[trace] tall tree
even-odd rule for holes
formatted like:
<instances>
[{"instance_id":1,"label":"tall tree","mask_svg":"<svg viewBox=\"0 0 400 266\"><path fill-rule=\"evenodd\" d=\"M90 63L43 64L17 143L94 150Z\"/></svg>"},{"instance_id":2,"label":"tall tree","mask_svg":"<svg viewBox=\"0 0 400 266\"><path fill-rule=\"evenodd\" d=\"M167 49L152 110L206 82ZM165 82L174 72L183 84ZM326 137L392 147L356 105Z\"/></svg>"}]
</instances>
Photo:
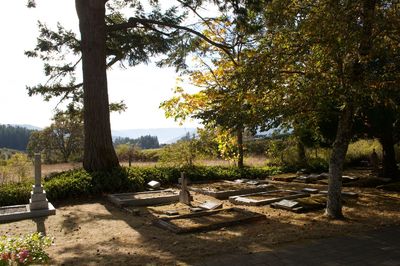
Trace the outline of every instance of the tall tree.
<instances>
[{"instance_id":1,"label":"tall tree","mask_svg":"<svg viewBox=\"0 0 400 266\"><path fill-rule=\"evenodd\" d=\"M60 97L76 101L83 99L84 107L85 141L84 168L89 171L107 170L118 166L118 160L112 146L109 113L106 69L116 63L127 61L131 66L148 61L150 56L169 52L173 55L178 55L175 60L163 60L159 65L172 64L182 68L184 64L185 50L187 46L186 39L192 34L207 39L206 37L189 27L179 25L185 17L185 12L180 13L175 5L162 12L157 1L148 1L153 8L150 13L146 13L140 1L75 0L75 3L80 25L81 39L76 38L75 34L59 25L57 31L50 30L44 24L39 24L40 34L36 48L32 51L25 52L28 56L41 58L45 63L45 72L50 80L44 84L29 88L29 94L43 94L47 100L53 97ZM75 70L82 60L83 82L76 82ZM66 51L79 56L75 62L67 62L62 51ZM133 17L126 18L122 11L128 7ZM28 0L28 7L35 7L34 0ZM182 6L186 6L185 1L178 1ZM106 7L111 12L106 17Z\"/></svg>"},{"instance_id":2,"label":"tall tree","mask_svg":"<svg viewBox=\"0 0 400 266\"><path fill-rule=\"evenodd\" d=\"M106 67L106 35L105 12L105 6L106 0L75 0L76 8L79 19L79 26L81 34L81 41L83 84L84 114L84 132L85 138L83 167L89 171L95 171L108 170L118 166L119 164L112 142L110 122Z\"/></svg>"},{"instance_id":3,"label":"tall tree","mask_svg":"<svg viewBox=\"0 0 400 266\"><path fill-rule=\"evenodd\" d=\"M392 1L333 1L329 0L311 1L271 1L267 3L264 17L267 30L261 49L248 68L264 74L265 78L258 79L257 83L261 81L269 98L266 103L268 108L274 110L275 116L284 117L289 124L304 117L317 121L318 113L326 109L324 105L332 106L330 113L334 111L338 121L330 159L330 171L328 199L326 213L328 217L339 218L343 217L341 198L343 164L349 142L352 136L353 121L364 99L370 99L376 86L383 83L372 78L377 70L368 67L376 61L376 55L384 51L382 43L387 43L387 34L393 35L395 28L388 29L389 24L398 24L398 19L393 16L388 16L396 7ZM385 64L378 69L389 69L390 64Z\"/></svg>"}]
</instances>

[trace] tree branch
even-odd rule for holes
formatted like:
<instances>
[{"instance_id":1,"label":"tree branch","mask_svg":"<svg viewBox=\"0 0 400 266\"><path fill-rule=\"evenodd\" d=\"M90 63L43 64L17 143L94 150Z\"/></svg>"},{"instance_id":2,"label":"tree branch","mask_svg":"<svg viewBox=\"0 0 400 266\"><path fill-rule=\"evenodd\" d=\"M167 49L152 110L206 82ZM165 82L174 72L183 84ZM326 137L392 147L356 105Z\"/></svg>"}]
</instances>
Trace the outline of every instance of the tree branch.
<instances>
[{"instance_id":1,"label":"tree branch","mask_svg":"<svg viewBox=\"0 0 400 266\"><path fill-rule=\"evenodd\" d=\"M183 30L193 34L199 37L210 44L222 50L232 59L232 55L230 51L234 48L231 46L213 41L203 34L188 27L184 26L176 25L171 23L160 21L150 19L140 18L136 18L130 17L128 22L117 24L111 25L107 27L108 31L126 30L127 29L136 27L138 23L148 27L153 30L153 28L148 26L148 24L158 25L161 26L173 28Z\"/></svg>"}]
</instances>

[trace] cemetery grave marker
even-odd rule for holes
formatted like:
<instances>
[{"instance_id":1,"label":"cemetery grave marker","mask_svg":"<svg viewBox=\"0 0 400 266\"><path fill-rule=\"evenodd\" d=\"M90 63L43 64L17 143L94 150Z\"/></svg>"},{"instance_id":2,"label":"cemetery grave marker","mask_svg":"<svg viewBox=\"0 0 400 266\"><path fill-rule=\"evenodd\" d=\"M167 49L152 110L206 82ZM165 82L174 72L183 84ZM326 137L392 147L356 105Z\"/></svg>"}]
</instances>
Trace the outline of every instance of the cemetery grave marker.
<instances>
[{"instance_id":1,"label":"cemetery grave marker","mask_svg":"<svg viewBox=\"0 0 400 266\"><path fill-rule=\"evenodd\" d=\"M287 190L272 190L272 191L256 193L234 196L229 197L229 201L234 204L239 205L244 205L253 206L264 205L279 201L286 199L292 199L304 197L309 197L309 194L297 191Z\"/></svg>"}]
</instances>

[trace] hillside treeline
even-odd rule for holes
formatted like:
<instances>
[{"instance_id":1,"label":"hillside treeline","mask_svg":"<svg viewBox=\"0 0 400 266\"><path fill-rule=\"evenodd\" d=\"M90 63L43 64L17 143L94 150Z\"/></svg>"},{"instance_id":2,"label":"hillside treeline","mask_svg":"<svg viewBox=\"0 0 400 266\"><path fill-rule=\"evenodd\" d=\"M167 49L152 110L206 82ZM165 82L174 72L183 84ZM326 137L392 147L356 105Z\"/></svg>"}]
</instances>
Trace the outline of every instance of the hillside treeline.
<instances>
[{"instance_id":1,"label":"hillside treeline","mask_svg":"<svg viewBox=\"0 0 400 266\"><path fill-rule=\"evenodd\" d=\"M33 130L30 130L26 128L17 126L5 125L0 125L0 148L7 148L25 151L29 140L29 138Z\"/></svg>"},{"instance_id":2,"label":"hillside treeline","mask_svg":"<svg viewBox=\"0 0 400 266\"><path fill-rule=\"evenodd\" d=\"M114 141L114 146L117 146L121 144L127 144L140 147L142 149L155 149L160 147L159 142L157 136L145 135L147 136L142 136L138 138L134 139L129 138L127 137L123 138L121 137L117 137Z\"/></svg>"}]
</instances>

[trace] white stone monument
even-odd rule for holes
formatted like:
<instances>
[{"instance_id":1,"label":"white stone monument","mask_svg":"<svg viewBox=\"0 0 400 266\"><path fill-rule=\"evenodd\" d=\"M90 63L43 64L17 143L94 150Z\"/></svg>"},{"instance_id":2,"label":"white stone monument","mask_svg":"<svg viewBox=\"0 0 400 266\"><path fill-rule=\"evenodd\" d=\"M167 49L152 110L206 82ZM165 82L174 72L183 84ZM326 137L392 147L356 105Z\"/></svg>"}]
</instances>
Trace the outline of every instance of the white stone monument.
<instances>
[{"instance_id":1,"label":"white stone monument","mask_svg":"<svg viewBox=\"0 0 400 266\"><path fill-rule=\"evenodd\" d=\"M26 219L30 219L40 217L45 217L51 215L55 215L56 211L53 205L47 200L45 192L41 184L41 154L35 154L35 183L33 186L33 191L31 191L31 198L29 204L21 205L16 205L0 207L0 222L6 222ZM42 224L38 224L44 229L44 221L41 221Z\"/></svg>"},{"instance_id":2,"label":"white stone monument","mask_svg":"<svg viewBox=\"0 0 400 266\"><path fill-rule=\"evenodd\" d=\"M31 187L33 187L33 189L31 193L31 197L29 206L30 210L38 210L49 209L49 203L46 197L46 193L43 188L41 184L41 156L40 154L36 154L34 155L35 177L35 184Z\"/></svg>"}]
</instances>

